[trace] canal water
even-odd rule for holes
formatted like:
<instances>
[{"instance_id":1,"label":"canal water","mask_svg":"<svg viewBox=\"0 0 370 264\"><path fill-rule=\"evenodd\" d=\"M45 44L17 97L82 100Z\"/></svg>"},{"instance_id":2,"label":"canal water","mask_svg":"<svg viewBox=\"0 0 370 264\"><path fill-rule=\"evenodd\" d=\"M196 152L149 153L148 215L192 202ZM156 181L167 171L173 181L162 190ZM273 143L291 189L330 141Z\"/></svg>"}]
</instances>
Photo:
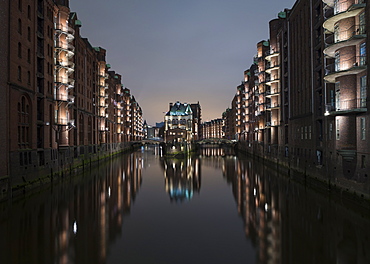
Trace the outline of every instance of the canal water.
<instances>
[{"instance_id":1,"label":"canal water","mask_svg":"<svg viewBox=\"0 0 370 264\"><path fill-rule=\"evenodd\" d=\"M184 159L166 159L162 157L160 148L152 146L114 158L71 178L66 178L48 188L16 201L8 201L0 205L0 263L151 263L155 264L166 263L176 264L187 263L304 263L370 263L370 225L369 212L352 209L341 204L340 200L314 191L302 185L294 183L285 175L277 175L276 171L246 157L234 155L231 150L216 148L204 148L197 155Z\"/></svg>"}]
</instances>

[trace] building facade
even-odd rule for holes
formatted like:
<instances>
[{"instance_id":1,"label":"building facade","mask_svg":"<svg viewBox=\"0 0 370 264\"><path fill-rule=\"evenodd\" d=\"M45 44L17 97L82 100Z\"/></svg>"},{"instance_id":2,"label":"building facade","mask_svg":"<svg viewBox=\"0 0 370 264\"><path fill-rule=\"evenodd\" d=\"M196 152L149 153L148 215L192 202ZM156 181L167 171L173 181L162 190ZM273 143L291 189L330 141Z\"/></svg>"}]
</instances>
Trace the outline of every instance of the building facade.
<instances>
[{"instance_id":1,"label":"building facade","mask_svg":"<svg viewBox=\"0 0 370 264\"><path fill-rule=\"evenodd\" d=\"M138 103L128 90L121 85L121 76L109 70L110 66L106 62L106 50L99 47L92 47L88 40L80 35L81 21L77 19L77 14L70 11L68 0L38 0L34 1L16 0L0 1L2 32L9 36L4 38L0 45L1 71L0 86L3 93L0 104L3 111L0 120L1 128L0 161L0 184L3 194L15 186L24 186L44 177L94 159L121 151L126 147L125 142L142 139L142 111Z\"/></svg>"},{"instance_id":2,"label":"building facade","mask_svg":"<svg viewBox=\"0 0 370 264\"><path fill-rule=\"evenodd\" d=\"M180 142L190 142L198 139L201 129L200 130L201 114L201 108L199 102L196 104L181 103L178 101L175 103L169 103L169 111L165 114L164 119L164 142L171 142L175 143Z\"/></svg>"},{"instance_id":3,"label":"building facade","mask_svg":"<svg viewBox=\"0 0 370 264\"><path fill-rule=\"evenodd\" d=\"M216 119L214 119L210 121L202 123L202 131L203 139L212 139L210 138L217 139L221 139L225 138L224 127L224 119L220 118Z\"/></svg>"},{"instance_id":4,"label":"building facade","mask_svg":"<svg viewBox=\"0 0 370 264\"><path fill-rule=\"evenodd\" d=\"M281 163L304 173L312 175L327 183L354 189L362 193L369 193L370 187L368 178L370 162L368 136L369 126L367 66L368 57L366 49L369 14L367 1L357 0L298 0L291 9L286 9L278 14L278 18L270 21L269 25L270 31L269 40L257 42L257 54L251 67L244 72L244 88L238 85L236 94L231 103L231 108L225 115L225 131L232 131L230 136L239 140L241 149L255 155Z\"/></svg>"}]
</instances>

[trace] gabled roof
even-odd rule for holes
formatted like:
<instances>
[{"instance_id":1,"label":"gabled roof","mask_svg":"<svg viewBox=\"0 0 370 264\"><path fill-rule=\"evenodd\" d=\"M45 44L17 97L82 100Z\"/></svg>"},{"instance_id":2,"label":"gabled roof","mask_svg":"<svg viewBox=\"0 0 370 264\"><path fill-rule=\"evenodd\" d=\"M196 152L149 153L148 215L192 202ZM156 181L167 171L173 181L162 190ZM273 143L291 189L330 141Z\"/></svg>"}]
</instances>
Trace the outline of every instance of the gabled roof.
<instances>
[{"instance_id":1,"label":"gabled roof","mask_svg":"<svg viewBox=\"0 0 370 264\"><path fill-rule=\"evenodd\" d=\"M170 111L168 112L167 112L166 116L183 116L192 115L193 112L192 111L190 104L186 104L186 103L183 104L178 101L170 107Z\"/></svg>"}]
</instances>

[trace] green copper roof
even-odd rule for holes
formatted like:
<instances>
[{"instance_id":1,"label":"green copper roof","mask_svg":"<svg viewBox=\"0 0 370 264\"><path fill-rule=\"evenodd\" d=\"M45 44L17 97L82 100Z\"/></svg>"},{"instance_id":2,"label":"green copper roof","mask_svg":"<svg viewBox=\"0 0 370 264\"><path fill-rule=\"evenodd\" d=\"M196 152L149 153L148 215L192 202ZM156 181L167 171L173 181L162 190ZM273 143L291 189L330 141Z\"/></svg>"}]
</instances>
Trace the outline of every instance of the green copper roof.
<instances>
[{"instance_id":1,"label":"green copper roof","mask_svg":"<svg viewBox=\"0 0 370 264\"><path fill-rule=\"evenodd\" d=\"M191 109L190 104L183 104L178 101L170 108L170 110L167 114L167 115L174 116L185 116L193 114Z\"/></svg>"},{"instance_id":2,"label":"green copper roof","mask_svg":"<svg viewBox=\"0 0 370 264\"><path fill-rule=\"evenodd\" d=\"M286 18L286 12L282 11L278 13L278 17L281 18Z\"/></svg>"},{"instance_id":3,"label":"green copper roof","mask_svg":"<svg viewBox=\"0 0 370 264\"><path fill-rule=\"evenodd\" d=\"M82 26L82 24L81 20L75 20L75 25L78 26Z\"/></svg>"}]
</instances>

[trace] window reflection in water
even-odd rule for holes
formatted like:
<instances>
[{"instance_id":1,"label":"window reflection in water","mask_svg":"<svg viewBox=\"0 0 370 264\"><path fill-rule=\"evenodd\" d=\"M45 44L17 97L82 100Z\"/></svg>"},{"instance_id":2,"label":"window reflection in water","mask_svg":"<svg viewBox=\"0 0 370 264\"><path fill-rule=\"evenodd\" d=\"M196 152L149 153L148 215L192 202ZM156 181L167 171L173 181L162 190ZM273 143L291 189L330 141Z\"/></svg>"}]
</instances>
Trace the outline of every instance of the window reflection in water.
<instances>
[{"instance_id":1,"label":"window reflection in water","mask_svg":"<svg viewBox=\"0 0 370 264\"><path fill-rule=\"evenodd\" d=\"M183 201L190 200L193 196L194 192L199 193L201 185L201 180L200 159L191 156L182 159L162 158L161 166L164 172L165 184L165 189L169 196L171 201L181 202Z\"/></svg>"},{"instance_id":2,"label":"window reflection in water","mask_svg":"<svg viewBox=\"0 0 370 264\"><path fill-rule=\"evenodd\" d=\"M244 225L240 229L247 241L253 245L256 263L370 263L370 257L367 250L370 242L369 213L356 213L332 197L317 193L302 185L294 183L293 178L298 176L277 176L276 167L270 168L252 159L232 155L227 149L210 148L201 150L196 155L180 160L161 158L159 148L148 148L105 162L101 162L97 168L71 179L60 179L59 185L52 186L50 190L13 203L0 205L0 262L9 263L106 263L112 251L112 245L119 241L141 241L141 235L136 239L128 236L125 224L141 188L143 180L150 175L153 182L157 181L162 190L166 191L172 201L185 201L203 190L202 197L192 200L192 204L202 198L212 201L219 198L226 200L230 197L205 197L206 186L215 175L207 175L206 166L223 174L222 186L215 185L218 191L227 186L225 193L230 193L235 201L235 209ZM150 208L141 205L142 217L149 217ZM222 204L214 204L221 215L225 212ZM228 232L232 227L225 221L225 230L219 232ZM245 251L245 245L233 244L233 248L240 248ZM143 188L143 195L154 187L145 185L147 189ZM134 219L144 224L147 219ZM151 170L160 172L156 176ZM143 175L143 168L148 174ZM201 226L193 228L205 228Z\"/></svg>"}]
</instances>

